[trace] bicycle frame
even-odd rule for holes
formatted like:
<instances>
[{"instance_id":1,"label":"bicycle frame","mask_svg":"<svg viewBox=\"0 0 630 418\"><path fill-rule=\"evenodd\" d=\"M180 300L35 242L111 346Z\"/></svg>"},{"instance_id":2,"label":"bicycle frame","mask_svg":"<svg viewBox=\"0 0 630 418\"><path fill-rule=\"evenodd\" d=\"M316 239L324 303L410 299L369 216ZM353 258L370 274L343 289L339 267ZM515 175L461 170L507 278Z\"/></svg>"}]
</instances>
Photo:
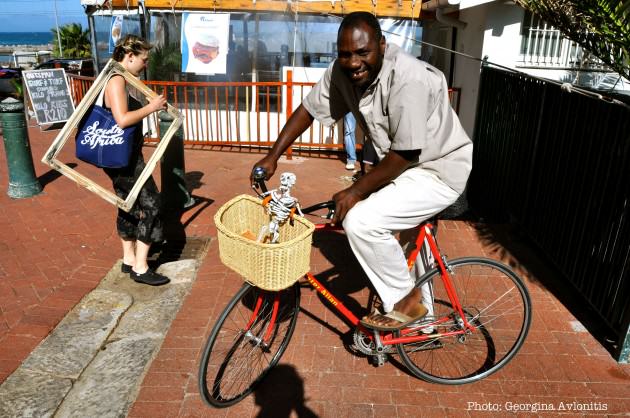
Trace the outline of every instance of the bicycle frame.
<instances>
[{"instance_id":1,"label":"bicycle frame","mask_svg":"<svg viewBox=\"0 0 630 418\"><path fill-rule=\"evenodd\" d=\"M310 285L326 299L332 307L336 310L353 325L358 328L370 339L378 339L383 346L426 341L448 336L459 335L469 332L473 332L476 328L468 322L458 298L456 291L452 284L449 269L444 257L442 257L432 232L433 225L429 223L423 223L415 242L416 246L407 260L409 271L413 268L420 251L426 241L439 269L451 305L458 314L463 324L462 329L439 333L422 334L417 332L452 320L452 317L437 318L433 321L416 326L407 328L397 331L382 332L367 328L361 325L359 319L352 312L309 272L305 276ZM268 342L272 335L275 325L279 304L279 293L275 295L272 314L262 342ZM247 331L252 327L259 312L263 297L259 296L246 330ZM315 225L316 230L342 230L341 226L333 226L329 223Z\"/></svg>"}]
</instances>

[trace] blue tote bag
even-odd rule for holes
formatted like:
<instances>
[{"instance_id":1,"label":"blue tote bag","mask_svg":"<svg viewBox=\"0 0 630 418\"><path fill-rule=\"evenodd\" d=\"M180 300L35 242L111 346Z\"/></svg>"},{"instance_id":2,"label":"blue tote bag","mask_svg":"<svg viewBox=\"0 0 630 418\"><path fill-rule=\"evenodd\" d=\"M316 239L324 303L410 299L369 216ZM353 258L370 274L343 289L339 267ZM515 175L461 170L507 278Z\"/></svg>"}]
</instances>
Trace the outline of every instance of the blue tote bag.
<instances>
[{"instance_id":1,"label":"blue tote bag","mask_svg":"<svg viewBox=\"0 0 630 418\"><path fill-rule=\"evenodd\" d=\"M118 126L111 112L103 107L104 87L87 117L79 126L76 138L76 158L102 168L122 168L128 165L133 146L134 133L136 129L135 125L123 129Z\"/></svg>"}]
</instances>

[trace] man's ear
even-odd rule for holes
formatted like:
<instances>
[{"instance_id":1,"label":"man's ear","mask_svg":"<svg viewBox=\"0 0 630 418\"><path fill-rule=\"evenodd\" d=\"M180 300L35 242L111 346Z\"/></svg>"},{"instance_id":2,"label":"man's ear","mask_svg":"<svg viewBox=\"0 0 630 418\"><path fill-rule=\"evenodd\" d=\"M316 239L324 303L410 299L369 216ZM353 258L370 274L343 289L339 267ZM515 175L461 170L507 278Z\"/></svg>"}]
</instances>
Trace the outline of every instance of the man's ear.
<instances>
[{"instance_id":1,"label":"man's ear","mask_svg":"<svg viewBox=\"0 0 630 418\"><path fill-rule=\"evenodd\" d=\"M385 37L383 34L379 43L380 54L383 55L384 55L386 47L386 42Z\"/></svg>"}]
</instances>

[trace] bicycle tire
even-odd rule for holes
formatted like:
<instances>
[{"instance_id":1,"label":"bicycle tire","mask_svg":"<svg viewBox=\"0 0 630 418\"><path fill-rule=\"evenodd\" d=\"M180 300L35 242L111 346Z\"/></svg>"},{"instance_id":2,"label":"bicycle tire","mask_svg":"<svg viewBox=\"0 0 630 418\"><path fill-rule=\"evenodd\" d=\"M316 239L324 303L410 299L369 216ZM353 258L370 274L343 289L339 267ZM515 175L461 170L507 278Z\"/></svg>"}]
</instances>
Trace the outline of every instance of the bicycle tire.
<instances>
[{"instance_id":1,"label":"bicycle tire","mask_svg":"<svg viewBox=\"0 0 630 418\"><path fill-rule=\"evenodd\" d=\"M523 282L510 268L499 262L490 259L471 257L449 261L450 277L465 314L469 320L476 328L473 332L457 336L445 336L414 343L398 344L397 351L409 371L417 377L433 383L457 385L474 382L484 378L504 367L516 354L524 343L531 324L531 298ZM463 328L453 318L461 318L452 307L438 269L433 269L418 280L416 287L432 286L433 303L422 301L432 307L419 328L433 322L437 318L451 318L442 324L416 331L409 335L427 335L431 331L438 334Z\"/></svg>"},{"instance_id":2,"label":"bicycle tire","mask_svg":"<svg viewBox=\"0 0 630 418\"><path fill-rule=\"evenodd\" d=\"M231 406L238 402L252 392L270 370L277 364L287 347L295 328L299 311L300 291L298 283L280 292L265 291L246 283L230 301L215 324L204 348L199 369L198 380L201 396L208 405L219 408ZM280 302L276 321L267 348L260 341L266 334L271 315L274 295L280 293ZM253 317L253 307L259 295L263 297L257 316ZM252 322L248 331L244 329Z\"/></svg>"}]
</instances>

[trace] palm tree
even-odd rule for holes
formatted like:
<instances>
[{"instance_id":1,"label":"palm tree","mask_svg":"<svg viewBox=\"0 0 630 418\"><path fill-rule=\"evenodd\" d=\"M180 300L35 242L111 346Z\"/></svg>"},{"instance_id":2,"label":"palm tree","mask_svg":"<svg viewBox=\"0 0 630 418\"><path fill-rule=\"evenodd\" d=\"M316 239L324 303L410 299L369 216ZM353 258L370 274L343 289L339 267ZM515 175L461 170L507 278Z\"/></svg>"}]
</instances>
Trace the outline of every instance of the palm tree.
<instances>
[{"instance_id":1,"label":"palm tree","mask_svg":"<svg viewBox=\"0 0 630 418\"><path fill-rule=\"evenodd\" d=\"M564 35L575 42L607 64L613 69L626 78L630 78L630 0L514 0L519 4L560 30Z\"/></svg>"},{"instance_id":2,"label":"palm tree","mask_svg":"<svg viewBox=\"0 0 630 418\"><path fill-rule=\"evenodd\" d=\"M89 33L89 29L83 30L81 24L75 23L60 26L59 32L63 54L64 57L81 58L91 57L91 46ZM53 54L58 57L61 57L58 44L54 42L53 50ZM57 28L51 29L55 39L57 39Z\"/></svg>"},{"instance_id":3,"label":"palm tree","mask_svg":"<svg viewBox=\"0 0 630 418\"><path fill-rule=\"evenodd\" d=\"M150 54L148 67L149 79L152 80L174 80L174 74L181 72L181 66L182 56L179 44L168 44L155 47Z\"/></svg>"}]
</instances>

